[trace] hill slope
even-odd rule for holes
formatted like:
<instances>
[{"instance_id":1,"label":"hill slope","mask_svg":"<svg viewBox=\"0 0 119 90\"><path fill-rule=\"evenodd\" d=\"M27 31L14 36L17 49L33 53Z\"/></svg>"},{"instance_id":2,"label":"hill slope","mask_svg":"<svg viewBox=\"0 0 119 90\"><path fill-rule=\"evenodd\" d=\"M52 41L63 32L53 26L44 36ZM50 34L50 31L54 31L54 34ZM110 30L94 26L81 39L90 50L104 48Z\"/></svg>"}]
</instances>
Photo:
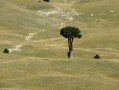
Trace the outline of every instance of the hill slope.
<instances>
[{"instance_id":1,"label":"hill slope","mask_svg":"<svg viewBox=\"0 0 119 90\"><path fill-rule=\"evenodd\" d=\"M1 0L0 3L0 48L0 90L80 90L118 90L119 88L119 41L118 43L119 37L119 25L118 27L119 21L119 1L117 0L57 0L53 0L49 3L43 2L44 1L39 2L38 0ZM66 55L68 50L67 43L67 39L63 38L59 33L62 27L68 25L75 26L79 28L82 32L83 36L80 40L76 39L74 41L74 57L72 60L68 60ZM102 58L99 60L93 60L93 56L98 53ZM3 53L4 48L8 48L11 52L8 54Z\"/></svg>"}]
</instances>

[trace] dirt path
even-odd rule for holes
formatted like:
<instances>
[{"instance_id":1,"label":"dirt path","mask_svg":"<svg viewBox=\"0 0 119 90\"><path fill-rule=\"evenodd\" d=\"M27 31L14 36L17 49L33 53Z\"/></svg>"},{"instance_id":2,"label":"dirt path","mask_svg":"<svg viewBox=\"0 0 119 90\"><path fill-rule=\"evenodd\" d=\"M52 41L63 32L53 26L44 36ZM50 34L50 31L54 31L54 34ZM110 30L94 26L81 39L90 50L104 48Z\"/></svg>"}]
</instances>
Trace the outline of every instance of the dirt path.
<instances>
[{"instance_id":1,"label":"dirt path","mask_svg":"<svg viewBox=\"0 0 119 90\"><path fill-rule=\"evenodd\" d=\"M33 37L39 33L46 31L44 29L38 32L32 33L30 33L26 36L24 41L16 45L12 48L9 49L9 52L17 51L18 52L22 50L20 49L24 46L29 42L30 42Z\"/></svg>"}]
</instances>

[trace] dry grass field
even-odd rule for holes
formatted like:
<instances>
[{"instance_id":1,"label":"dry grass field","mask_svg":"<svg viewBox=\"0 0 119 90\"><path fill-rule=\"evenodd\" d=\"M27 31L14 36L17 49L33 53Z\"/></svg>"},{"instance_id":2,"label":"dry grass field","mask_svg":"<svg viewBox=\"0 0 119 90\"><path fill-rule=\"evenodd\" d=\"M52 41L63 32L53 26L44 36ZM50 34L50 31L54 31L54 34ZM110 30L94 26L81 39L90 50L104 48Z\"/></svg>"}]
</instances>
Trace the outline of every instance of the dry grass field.
<instances>
[{"instance_id":1,"label":"dry grass field","mask_svg":"<svg viewBox=\"0 0 119 90\"><path fill-rule=\"evenodd\" d=\"M0 0L0 90L119 90L119 0L51 0L51 2L45 2L37 0ZM69 25L77 27L81 30L83 37L80 39L74 39L73 48L74 48L73 55L73 59L69 60L67 58L68 45L67 44L67 39L66 39L60 35L60 29L65 26L69 26ZM97 60L92 58L98 53L102 59ZM3 53L4 48L8 48L10 52L9 54Z\"/></svg>"}]
</instances>

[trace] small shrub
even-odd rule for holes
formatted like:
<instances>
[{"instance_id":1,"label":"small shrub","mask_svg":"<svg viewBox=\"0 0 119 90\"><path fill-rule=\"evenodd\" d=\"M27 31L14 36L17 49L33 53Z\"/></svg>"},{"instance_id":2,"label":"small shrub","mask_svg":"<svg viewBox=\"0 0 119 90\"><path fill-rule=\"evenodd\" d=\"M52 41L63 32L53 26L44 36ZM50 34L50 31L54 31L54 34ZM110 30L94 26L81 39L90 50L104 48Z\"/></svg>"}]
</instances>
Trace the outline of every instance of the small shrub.
<instances>
[{"instance_id":1,"label":"small shrub","mask_svg":"<svg viewBox=\"0 0 119 90\"><path fill-rule=\"evenodd\" d=\"M49 2L50 2L50 0L44 0L42 1Z\"/></svg>"},{"instance_id":2,"label":"small shrub","mask_svg":"<svg viewBox=\"0 0 119 90\"><path fill-rule=\"evenodd\" d=\"M100 57L97 53L94 57L94 59L100 59Z\"/></svg>"},{"instance_id":3,"label":"small shrub","mask_svg":"<svg viewBox=\"0 0 119 90\"><path fill-rule=\"evenodd\" d=\"M5 48L3 52L4 53L9 53L9 49Z\"/></svg>"}]
</instances>

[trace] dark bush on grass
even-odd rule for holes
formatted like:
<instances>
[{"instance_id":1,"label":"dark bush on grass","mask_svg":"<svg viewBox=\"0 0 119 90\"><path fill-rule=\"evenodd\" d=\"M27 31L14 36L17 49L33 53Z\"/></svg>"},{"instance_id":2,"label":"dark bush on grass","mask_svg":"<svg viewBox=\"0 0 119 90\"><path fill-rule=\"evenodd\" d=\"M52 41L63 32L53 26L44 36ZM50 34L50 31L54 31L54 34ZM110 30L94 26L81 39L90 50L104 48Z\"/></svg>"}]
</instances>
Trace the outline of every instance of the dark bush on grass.
<instances>
[{"instance_id":1,"label":"dark bush on grass","mask_svg":"<svg viewBox=\"0 0 119 90\"><path fill-rule=\"evenodd\" d=\"M44 0L42 1L49 2L50 2L50 0Z\"/></svg>"},{"instance_id":2,"label":"dark bush on grass","mask_svg":"<svg viewBox=\"0 0 119 90\"><path fill-rule=\"evenodd\" d=\"M3 52L4 53L9 53L9 49L5 48Z\"/></svg>"},{"instance_id":3,"label":"dark bush on grass","mask_svg":"<svg viewBox=\"0 0 119 90\"><path fill-rule=\"evenodd\" d=\"M94 59L100 59L100 55L96 54L94 57Z\"/></svg>"}]
</instances>

